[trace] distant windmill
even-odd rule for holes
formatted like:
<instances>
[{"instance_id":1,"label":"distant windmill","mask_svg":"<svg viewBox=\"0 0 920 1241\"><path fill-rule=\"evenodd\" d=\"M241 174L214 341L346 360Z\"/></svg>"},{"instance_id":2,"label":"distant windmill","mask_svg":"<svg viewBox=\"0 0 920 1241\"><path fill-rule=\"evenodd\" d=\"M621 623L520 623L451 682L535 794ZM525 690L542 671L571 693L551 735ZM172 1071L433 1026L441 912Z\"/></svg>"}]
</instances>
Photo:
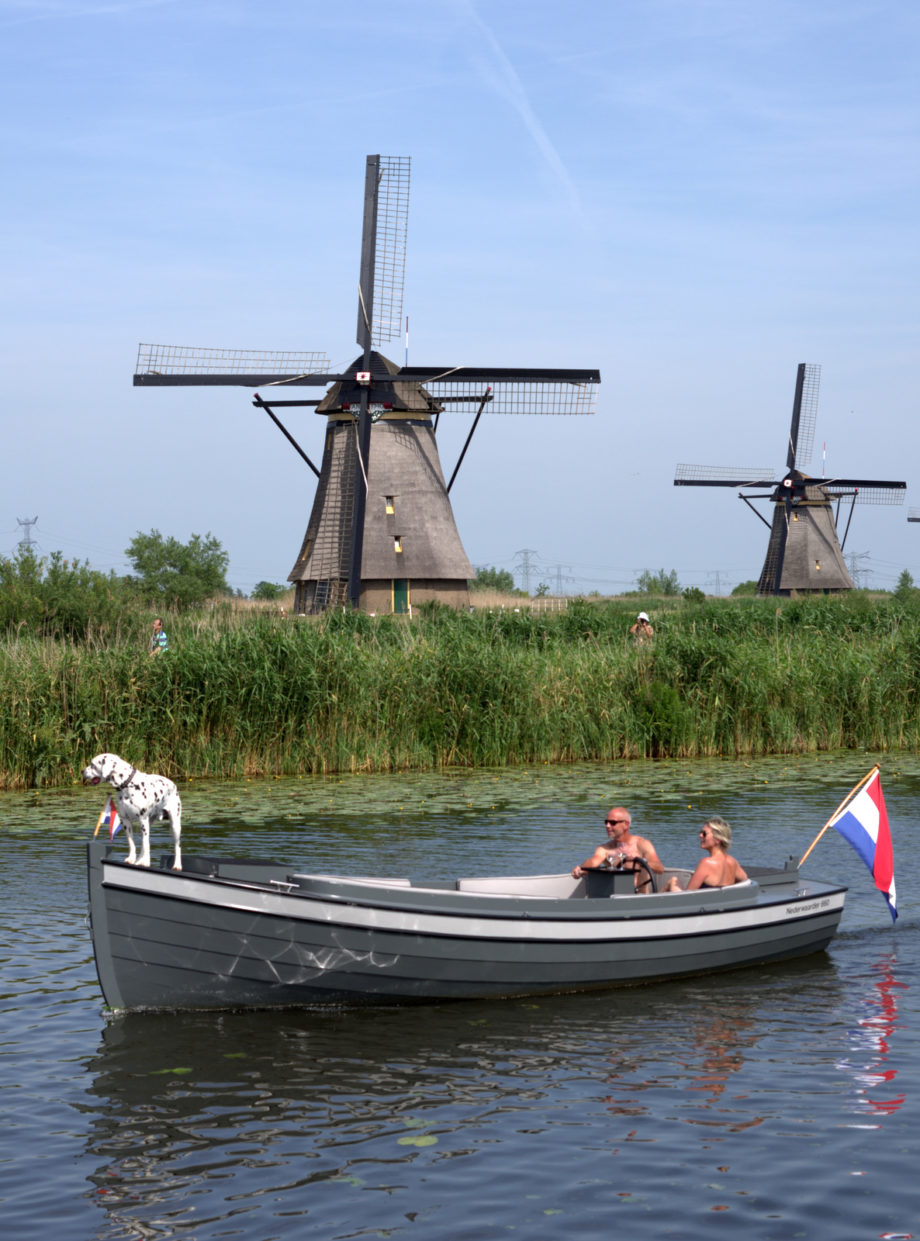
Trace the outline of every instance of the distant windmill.
<instances>
[{"instance_id":1,"label":"distant windmill","mask_svg":"<svg viewBox=\"0 0 920 1241\"><path fill-rule=\"evenodd\" d=\"M367 156L359 287L357 342L363 351L343 373L328 373L329 361L322 354L274 354L140 345L134 385L231 384L252 387L330 387L320 400L285 400L255 396L253 404L267 412L319 479L301 550L288 579L295 584L295 612L314 613L347 603L373 612L407 612L411 604L434 600L453 605L468 603L468 580L475 574L460 541L448 495L483 411L497 413L593 414L600 372L592 370L469 367L465 366L400 367L373 349L400 334L409 190L409 158ZM276 416L277 408L310 406L327 419L324 452L319 470ZM445 484L435 439L438 420L445 407L476 412L473 424L449 482Z\"/></svg>"},{"instance_id":2,"label":"distant windmill","mask_svg":"<svg viewBox=\"0 0 920 1241\"><path fill-rule=\"evenodd\" d=\"M764 495L738 494L770 530L768 549L758 583L759 595L787 595L791 592L821 592L853 589L854 585L842 555L855 503L902 505L906 483L901 481L814 477L804 472L812 453L820 378L820 366L799 363L789 436L785 476L778 481L773 470L678 465L674 486L736 487L745 489L769 487L775 490ZM772 526L750 502L756 499L769 499L774 505ZM837 534L841 500L850 499L849 512L842 540Z\"/></svg>"}]
</instances>

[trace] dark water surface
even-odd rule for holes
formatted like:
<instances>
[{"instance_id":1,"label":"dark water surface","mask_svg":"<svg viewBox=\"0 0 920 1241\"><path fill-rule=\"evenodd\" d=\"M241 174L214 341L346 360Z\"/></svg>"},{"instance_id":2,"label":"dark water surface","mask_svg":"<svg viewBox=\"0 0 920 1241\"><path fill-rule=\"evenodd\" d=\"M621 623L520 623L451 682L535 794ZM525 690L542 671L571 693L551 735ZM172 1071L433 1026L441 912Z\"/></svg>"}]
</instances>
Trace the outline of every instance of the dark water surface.
<instances>
[{"instance_id":1,"label":"dark water surface","mask_svg":"<svg viewBox=\"0 0 920 1241\"><path fill-rule=\"evenodd\" d=\"M851 885L841 929L829 952L788 964L592 995L398 1009L192 1015L106 1015L97 986L85 918L84 842L102 805L99 789L0 796L0 872L3 895L0 959L0 1219L5 1237L64 1241L133 1238L423 1238L427 1241L497 1238L813 1238L839 1241L920 1236L920 903L920 762L883 760L883 783L894 835L901 916L895 928L867 873L845 844L829 832L805 867L807 874ZM603 838L602 817L613 802L624 802L668 863L693 864L701 815L720 811L733 824L741 862L775 864L802 852L874 756L792 762L661 764L185 786L185 850L267 855L311 868L435 877L568 869Z\"/></svg>"}]
</instances>

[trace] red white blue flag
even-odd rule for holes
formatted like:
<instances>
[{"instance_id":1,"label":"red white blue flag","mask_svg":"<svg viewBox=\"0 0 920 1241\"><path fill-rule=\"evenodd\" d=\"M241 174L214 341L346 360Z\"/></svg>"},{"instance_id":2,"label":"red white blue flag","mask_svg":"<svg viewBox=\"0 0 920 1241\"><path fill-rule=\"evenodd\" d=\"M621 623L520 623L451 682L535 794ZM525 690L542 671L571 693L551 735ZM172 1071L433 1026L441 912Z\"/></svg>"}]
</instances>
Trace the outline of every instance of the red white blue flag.
<instances>
[{"instance_id":1,"label":"red white blue flag","mask_svg":"<svg viewBox=\"0 0 920 1241\"><path fill-rule=\"evenodd\" d=\"M109 827L110 840L114 839L114 837L121 828L122 824L111 796L105 804L97 822L94 833L94 837L99 834L100 829L104 826Z\"/></svg>"},{"instance_id":2,"label":"red white blue flag","mask_svg":"<svg viewBox=\"0 0 920 1241\"><path fill-rule=\"evenodd\" d=\"M860 856L873 876L875 884L887 901L893 922L897 917L892 845L887 814L880 782L880 773L877 768L862 787L831 820L829 826L833 827L847 840Z\"/></svg>"}]
</instances>

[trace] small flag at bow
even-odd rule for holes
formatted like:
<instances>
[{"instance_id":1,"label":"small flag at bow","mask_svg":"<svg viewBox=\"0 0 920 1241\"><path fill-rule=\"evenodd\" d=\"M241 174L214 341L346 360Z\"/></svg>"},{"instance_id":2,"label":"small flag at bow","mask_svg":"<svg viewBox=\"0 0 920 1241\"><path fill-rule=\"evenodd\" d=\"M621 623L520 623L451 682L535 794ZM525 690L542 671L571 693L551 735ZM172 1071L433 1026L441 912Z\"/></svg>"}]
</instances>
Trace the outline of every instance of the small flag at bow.
<instances>
[{"instance_id":1,"label":"small flag at bow","mask_svg":"<svg viewBox=\"0 0 920 1241\"><path fill-rule=\"evenodd\" d=\"M881 788L879 768L876 768L861 787L831 819L829 825L835 828L850 844L860 856L873 876L875 884L887 901L893 922L897 917L896 894L893 865L893 853L887 813Z\"/></svg>"},{"instance_id":2,"label":"small flag at bow","mask_svg":"<svg viewBox=\"0 0 920 1241\"><path fill-rule=\"evenodd\" d=\"M94 834L94 838L103 826L108 826L111 841L114 837L121 828L122 824L113 801L110 796L105 804L97 822Z\"/></svg>"}]
</instances>

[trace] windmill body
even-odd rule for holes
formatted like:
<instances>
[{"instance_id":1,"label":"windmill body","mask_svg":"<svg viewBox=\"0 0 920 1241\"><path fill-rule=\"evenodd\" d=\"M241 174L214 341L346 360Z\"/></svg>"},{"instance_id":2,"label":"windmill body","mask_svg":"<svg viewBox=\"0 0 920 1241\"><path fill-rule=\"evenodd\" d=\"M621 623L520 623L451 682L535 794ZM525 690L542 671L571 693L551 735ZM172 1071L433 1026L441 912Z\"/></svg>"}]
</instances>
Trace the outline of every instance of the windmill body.
<instances>
[{"instance_id":1,"label":"windmill body","mask_svg":"<svg viewBox=\"0 0 920 1241\"><path fill-rule=\"evenodd\" d=\"M770 470L678 465L674 486L732 487L771 530L766 555L758 581L759 595L786 595L802 593L832 593L855 588L844 560L843 549L855 503L903 504L905 481L813 477L800 468L809 461L812 450L821 367L802 363L798 366L787 454L787 473L777 481ZM772 522L768 522L751 504L751 500L768 500L774 505ZM837 535L841 504L849 500L849 511L842 539ZM768 494L755 494L749 489L771 487Z\"/></svg>"},{"instance_id":2,"label":"windmill body","mask_svg":"<svg viewBox=\"0 0 920 1241\"><path fill-rule=\"evenodd\" d=\"M407 611L410 599L416 604L434 600L455 607L469 602L468 581L475 575L456 528L437 449L432 422L439 409L421 386L394 382L387 394L387 406L371 423L367 464L367 484L360 572L360 608L375 612ZM316 409L327 419L324 453L315 498L301 550L288 578L295 586L295 612L310 613L347 603L356 478L360 477L357 459L356 424L351 408L357 393L338 382ZM374 368L395 374L400 368L376 353L371 358Z\"/></svg>"},{"instance_id":3,"label":"windmill body","mask_svg":"<svg viewBox=\"0 0 920 1241\"><path fill-rule=\"evenodd\" d=\"M134 385L235 384L286 391L306 385L329 388L318 401L256 395L253 403L270 416L317 477L316 493L302 546L288 579L295 585L295 612L309 614L347 605L378 613L411 611L412 604L434 601L458 607L469 603L468 582L475 575L457 530L448 494L460 461L446 484L435 439L439 417L456 409L476 414L461 456L462 461L482 413L593 414L600 374L597 370L397 366L374 348L400 333L402 322L402 289L408 204L409 159L402 157L367 156L356 336L362 352L343 373L330 373L325 354L277 354L141 345ZM317 468L278 417L282 407L311 408L326 421L322 466Z\"/></svg>"},{"instance_id":4,"label":"windmill body","mask_svg":"<svg viewBox=\"0 0 920 1241\"><path fill-rule=\"evenodd\" d=\"M758 595L787 595L794 591L837 591L853 589L854 585L846 566L837 533L832 501L826 489L818 485L808 485L805 475L795 472L794 476L784 481L773 499L774 507L771 531L766 557L758 583ZM793 494L787 501L785 493L787 481Z\"/></svg>"}]
</instances>

